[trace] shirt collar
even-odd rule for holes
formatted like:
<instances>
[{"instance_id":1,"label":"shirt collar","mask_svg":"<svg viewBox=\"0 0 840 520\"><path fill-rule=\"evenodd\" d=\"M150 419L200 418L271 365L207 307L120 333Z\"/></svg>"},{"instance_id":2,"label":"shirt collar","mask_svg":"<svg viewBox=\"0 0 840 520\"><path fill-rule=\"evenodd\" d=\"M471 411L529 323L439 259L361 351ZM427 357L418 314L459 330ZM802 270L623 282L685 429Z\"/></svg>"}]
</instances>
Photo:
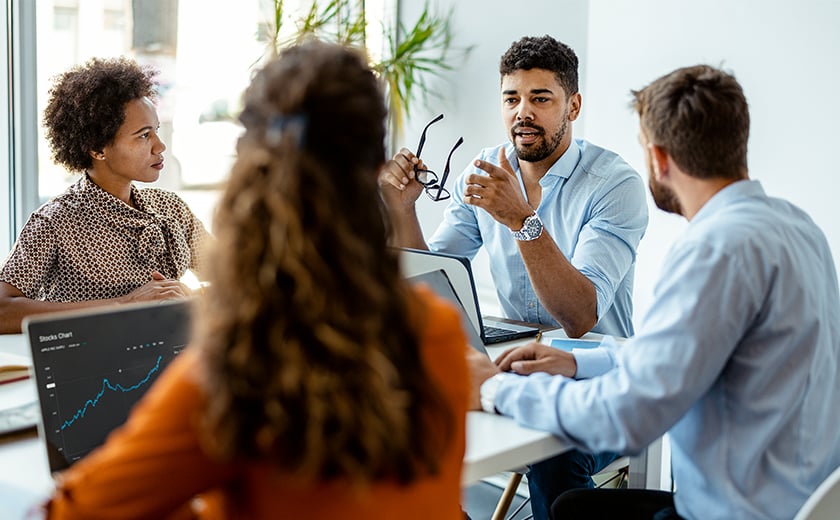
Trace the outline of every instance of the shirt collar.
<instances>
[{"instance_id":1,"label":"shirt collar","mask_svg":"<svg viewBox=\"0 0 840 520\"><path fill-rule=\"evenodd\" d=\"M582 152L577 140L572 139L568 148L555 162L548 170L543 178L550 176L568 178L572 173L578 164L581 158ZM506 152L508 160L515 170L521 176L518 157L512 144L508 143L506 146Z\"/></svg>"},{"instance_id":2,"label":"shirt collar","mask_svg":"<svg viewBox=\"0 0 840 520\"><path fill-rule=\"evenodd\" d=\"M131 207L123 201L104 190L91 179L86 172L79 181L79 190L89 195L94 201L111 210L123 215L131 217L136 217L155 213L144 198L141 191L132 184L130 196L136 207Z\"/></svg>"},{"instance_id":3,"label":"shirt collar","mask_svg":"<svg viewBox=\"0 0 840 520\"><path fill-rule=\"evenodd\" d=\"M721 209L731 204L734 200L747 197L767 197L765 192L759 181L755 180L744 179L735 182L723 188L709 199L700 209L691 221L693 223L700 221L716 213Z\"/></svg>"}]
</instances>

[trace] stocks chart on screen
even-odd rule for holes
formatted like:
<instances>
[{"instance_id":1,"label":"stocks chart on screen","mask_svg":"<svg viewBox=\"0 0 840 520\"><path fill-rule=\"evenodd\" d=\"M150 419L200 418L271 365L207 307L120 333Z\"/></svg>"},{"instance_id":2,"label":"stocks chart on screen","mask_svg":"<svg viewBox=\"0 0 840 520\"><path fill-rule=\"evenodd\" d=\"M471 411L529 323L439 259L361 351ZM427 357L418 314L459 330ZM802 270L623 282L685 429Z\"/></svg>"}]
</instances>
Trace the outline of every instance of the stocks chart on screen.
<instances>
[{"instance_id":1,"label":"stocks chart on screen","mask_svg":"<svg viewBox=\"0 0 840 520\"><path fill-rule=\"evenodd\" d=\"M46 440L51 469L57 470L70 465L104 442L108 434L126 420L131 409L151 386L170 361L185 348L189 337L189 310L186 302L161 305L146 305L97 313L88 313L30 323L28 330L42 413L42 431Z\"/></svg>"}]
</instances>

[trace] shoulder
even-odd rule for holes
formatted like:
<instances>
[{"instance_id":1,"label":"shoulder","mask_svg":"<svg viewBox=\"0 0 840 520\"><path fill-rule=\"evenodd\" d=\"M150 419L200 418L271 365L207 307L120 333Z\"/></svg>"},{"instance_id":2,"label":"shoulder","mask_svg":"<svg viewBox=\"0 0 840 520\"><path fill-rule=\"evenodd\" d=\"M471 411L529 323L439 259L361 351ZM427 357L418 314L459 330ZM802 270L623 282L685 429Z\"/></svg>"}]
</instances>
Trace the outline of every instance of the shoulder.
<instances>
[{"instance_id":1,"label":"shoulder","mask_svg":"<svg viewBox=\"0 0 840 520\"><path fill-rule=\"evenodd\" d=\"M603 177L623 179L624 178L635 178L640 179L638 174L635 169L626 162L619 154L585 140L576 140L581 152L581 159L578 166L589 174Z\"/></svg>"},{"instance_id":2,"label":"shoulder","mask_svg":"<svg viewBox=\"0 0 840 520\"><path fill-rule=\"evenodd\" d=\"M411 307L418 310L422 327L420 336L423 343L436 347L444 344L447 348L455 342L466 343L466 337L461 326L461 316L452 303L436 294L428 287L422 284L418 284L412 288L414 298L418 301Z\"/></svg>"},{"instance_id":3,"label":"shoulder","mask_svg":"<svg viewBox=\"0 0 840 520\"><path fill-rule=\"evenodd\" d=\"M40 206L38 209L33 212L32 217L36 217L45 220L59 220L63 218L77 216L80 211L85 211L89 204L89 200L79 186L78 182L68 187L63 193L54 197Z\"/></svg>"},{"instance_id":4,"label":"shoulder","mask_svg":"<svg viewBox=\"0 0 840 520\"><path fill-rule=\"evenodd\" d=\"M186 202L175 193L168 190L157 188L138 188L138 192L146 206L153 209L157 212L166 215L182 217L192 216L192 212Z\"/></svg>"}]
</instances>

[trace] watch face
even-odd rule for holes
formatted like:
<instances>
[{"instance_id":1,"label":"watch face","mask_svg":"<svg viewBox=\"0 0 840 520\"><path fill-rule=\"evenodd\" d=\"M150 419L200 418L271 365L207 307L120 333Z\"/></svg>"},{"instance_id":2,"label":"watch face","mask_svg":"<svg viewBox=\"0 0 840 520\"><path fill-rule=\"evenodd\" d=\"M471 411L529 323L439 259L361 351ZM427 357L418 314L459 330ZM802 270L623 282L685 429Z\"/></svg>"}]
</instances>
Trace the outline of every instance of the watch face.
<instances>
[{"instance_id":1,"label":"watch face","mask_svg":"<svg viewBox=\"0 0 840 520\"><path fill-rule=\"evenodd\" d=\"M542 233L543 225L538 216L535 214L526 218L523 224L523 229L513 233L515 239L522 241L526 241L533 240L539 237Z\"/></svg>"}]
</instances>

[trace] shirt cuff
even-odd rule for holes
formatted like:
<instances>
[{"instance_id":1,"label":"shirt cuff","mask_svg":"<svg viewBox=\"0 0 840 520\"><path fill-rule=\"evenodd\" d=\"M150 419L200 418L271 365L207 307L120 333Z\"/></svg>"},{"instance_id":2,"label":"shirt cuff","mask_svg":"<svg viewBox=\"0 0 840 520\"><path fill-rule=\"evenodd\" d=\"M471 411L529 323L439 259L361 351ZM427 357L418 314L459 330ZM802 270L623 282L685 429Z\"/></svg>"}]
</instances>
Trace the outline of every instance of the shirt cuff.
<instances>
[{"instance_id":1,"label":"shirt cuff","mask_svg":"<svg viewBox=\"0 0 840 520\"><path fill-rule=\"evenodd\" d=\"M572 355L574 356L577 367L575 379L586 379L601 375L613 368L613 359L608 350L602 347L587 349L576 348L572 349Z\"/></svg>"}]
</instances>

